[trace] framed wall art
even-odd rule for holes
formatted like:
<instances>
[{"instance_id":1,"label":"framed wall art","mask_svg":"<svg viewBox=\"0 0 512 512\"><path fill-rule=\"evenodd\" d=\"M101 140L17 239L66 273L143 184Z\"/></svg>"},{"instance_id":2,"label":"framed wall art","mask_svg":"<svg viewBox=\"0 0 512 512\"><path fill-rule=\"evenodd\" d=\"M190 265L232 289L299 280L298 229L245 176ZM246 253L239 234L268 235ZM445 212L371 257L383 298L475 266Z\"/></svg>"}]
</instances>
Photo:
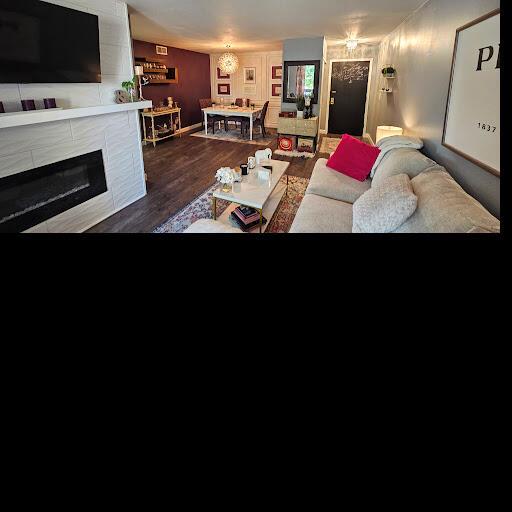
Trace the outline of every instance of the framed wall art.
<instances>
[{"instance_id":1,"label":"framed wall art","mask_svg":"<svg viewBox=\"0 0 512 512\"><path fill-rule=\"evenodd\" d=\"M282 84L272 84L272 96L275 97L280 97L282 92Z\"/></svg>"},{"instance_id":2,"label":"framed wall art","mask_svg":"<svg viewBox=\"0 0 512 512\"><path fill-rule=\"evenodd\" d=\"M231 85L229 84L218 84L218 95L225 95L229 96L231 93Z\"/></svg>"},{"instance_id":3,"label":"framed wall art","mask_svg":"<svg viewBox=\"0 0 512 512\"><path fill-rule=\"evenodd\" d=\"M273 80L282 79L282 71L283 67L281 66L272 66L272 78Z\"/></svg>"},{"instance_id":4,"label":"framed wall art","mask_svg":"<svg viewBox=\"0 0 512 512\"><path fill-rule=\"evenodd\" d=\"M447 104L443 137L443 145L466 159L499 177L500 173L500 69L501 65L500 44L500 10L498 9L462 27L457 30L453 59L450 86Z\"/></svg>"},{"instance_id":5,"label":"framed wall art","mask_svg":"<svg viewBox=\"0 0 512 512\"><path fill-rule=\"evenodd\" d=\"M157 45L156 48L156 53L159 55L168 55L168 48L164 46L161 46Z\"/></svg>"},{"instance_id":6,"label":"framed wall art","mask_svg":"<svg viewBox=\"0 0 512 512\"><path fill-rule=\"evenodd\" d=\"M244 68L244 84L256 84L256 68L254 67L248 67Z\"/></svg>"},{"instance_id":7,"label":"framed wall art","mask_svg":"<svg viewBox=\"0 0 512 512\"><path fill-rule=\"evenodd\" d=\"M232 76L228 74L223 72L220 68L217 68L217 79L222 79L226 80L227 79L229 80L231 77Z\"/></svg>"}]
</instances>

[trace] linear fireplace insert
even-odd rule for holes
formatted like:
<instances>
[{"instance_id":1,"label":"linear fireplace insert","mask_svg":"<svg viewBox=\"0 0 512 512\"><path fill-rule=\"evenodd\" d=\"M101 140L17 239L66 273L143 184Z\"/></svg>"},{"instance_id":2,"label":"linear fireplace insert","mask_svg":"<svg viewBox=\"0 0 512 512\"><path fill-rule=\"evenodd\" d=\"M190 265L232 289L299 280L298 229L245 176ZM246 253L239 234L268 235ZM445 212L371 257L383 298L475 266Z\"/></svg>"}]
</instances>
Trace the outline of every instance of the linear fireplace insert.
<instances>
[{"instance_id":1,"label":"linear fireplace insert","mask_svg":"<svg viewBox=\"0 0 512 512\"><path fill-rule=\"evenodd\" d=\"M97 151L35 169L5 177L0 179L0 233L17 233L22 232L107 191L107 186L102 151Z\"/></svg>"}]
</instances>

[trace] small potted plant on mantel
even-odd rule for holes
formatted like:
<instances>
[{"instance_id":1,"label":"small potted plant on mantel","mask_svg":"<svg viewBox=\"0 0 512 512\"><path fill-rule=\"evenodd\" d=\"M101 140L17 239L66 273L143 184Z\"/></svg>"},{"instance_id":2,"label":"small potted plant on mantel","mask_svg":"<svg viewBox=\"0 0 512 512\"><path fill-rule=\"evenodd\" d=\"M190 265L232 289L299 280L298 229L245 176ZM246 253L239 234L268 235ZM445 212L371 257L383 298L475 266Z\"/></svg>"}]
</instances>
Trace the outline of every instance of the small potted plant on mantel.
<instances>
[{"instance_id":1,"label":"small potted plant on mantel","mask_svg":"<svg viewBox=\"0 0 512 512\"><path fill-rule=\"evenodd\" d=\"M122 83L122 86L127 92L130 96L131 102L134 102L134 94L136 87L136 82L137 78L135 76L132 81L126 81Z\"/></svg>"},{"instance_id":2,"label":"small potted plant on mantel","mask_svg":"<svg viewBox=\"0 0 512 512\"><path fill-rule=\"evenodd\" d=\"M304 118L305 98L303 95L298 95L296 100L297 112L297 117L298 119L302 119Z\"/></svg>"},{"instance_id":3,"label":"small potted plant on mantel","mask_svg":"<svg viewBox=\"0 0 512 512\"><path fill-rule=\"evenodd\" d=\"M392 66L388 66L382 69L382 74L383 74L385 78L395 78L396 72L395 68L392 67Z\"/></svg>"}]
</instances>

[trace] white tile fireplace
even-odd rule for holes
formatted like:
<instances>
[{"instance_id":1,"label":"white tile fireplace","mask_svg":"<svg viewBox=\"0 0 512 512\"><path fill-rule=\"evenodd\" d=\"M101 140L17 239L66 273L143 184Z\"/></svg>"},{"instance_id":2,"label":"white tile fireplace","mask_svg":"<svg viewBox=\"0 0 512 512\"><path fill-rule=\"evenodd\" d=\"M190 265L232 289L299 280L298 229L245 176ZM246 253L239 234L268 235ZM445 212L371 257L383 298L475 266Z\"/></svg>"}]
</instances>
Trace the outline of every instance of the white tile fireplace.
<instances>
[{"instance_id":1,"label":"white tile fireplace","mask_svg":"<svg viewBox=\"0 0 512 512\"><path fill-rule=\"evenodd\" d=\"M96 14L99 18L102 84L60 84L0 85L0 98L9 114L19 110L21 99L40 99L54 96L62 110L0 116L0 179L29 171L93 152L101 151L104 167L107 187L106 191L25 231L32 233L78 233L86 230L146 195L139 118L139 109L151 106L150 102L122 105L115 105L114 91L120 88L121 81L130 80L133 75L131 42L126 4L118 0L44 0L55 4Z\"/></svg>"}]
</instances>

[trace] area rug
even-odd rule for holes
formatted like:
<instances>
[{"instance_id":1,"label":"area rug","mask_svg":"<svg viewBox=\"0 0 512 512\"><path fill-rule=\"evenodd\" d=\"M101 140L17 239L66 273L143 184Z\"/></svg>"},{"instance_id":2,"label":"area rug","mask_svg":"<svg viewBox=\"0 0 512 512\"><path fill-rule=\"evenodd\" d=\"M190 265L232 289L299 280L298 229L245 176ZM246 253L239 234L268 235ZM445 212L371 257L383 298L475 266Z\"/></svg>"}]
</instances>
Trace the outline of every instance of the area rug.
<instances>
[{"instance_id":1,"label":"area rug","mask_svg":"<svg viewBox=\"0 0 512 512\"><path fill-rule=\"evenodd\" d=\"M203 219L212 219L212 198L213 192L219 185L215 184L175 215L154 230L153 233L162 234L176 234L181 233L198 220ZM303 199L309 183L308 179L290 176L289 181L288 194L284 195L265 233L288 233L295 218L297 212ZM217 216L221 215L229 205L228 201L217 200ZM282 183L286 183L286 176L281 179Z\"/></svg>"},{"instance_id":2,"label":"area rug","mask_svg":"<svg viewBox=\"0 0 512 512\"><path fill-rule=\"evenodd\" d=\"M341 141L341 138L335 138L323 137L320 150L320 153L330 154L336 150Z\"/></svg>"},{"instance_id":3,"label":"area rug","mask_svg":"<svg viewBox=\"0 0 512 512\"><path fill-rule=\"evenodd\" d=\"M277 150L273 153L281 156L299 158L308 158L310 159L315 157L316 155L312 153L303 152L295 151L285 151L281 150Z\"/></svg>"},{"instance_id":4,"label":"area rug","mask_svg":"<svg viewBox=\"0 0 512 512\"><path fill-rule=\"evenodd\" d=\"M192 133L192 137L204 138L214 140L249 144L262 146L260 145L268 146L276 141L276 136L270 136L264 137L259 133L255 133L253 142L249 140L248 135L246 138L242 137L240 130L233 129L227 132L224 130L217 131L213 134L209 132L207 136L203 131Z\"/></svg>"}]
</instances>

